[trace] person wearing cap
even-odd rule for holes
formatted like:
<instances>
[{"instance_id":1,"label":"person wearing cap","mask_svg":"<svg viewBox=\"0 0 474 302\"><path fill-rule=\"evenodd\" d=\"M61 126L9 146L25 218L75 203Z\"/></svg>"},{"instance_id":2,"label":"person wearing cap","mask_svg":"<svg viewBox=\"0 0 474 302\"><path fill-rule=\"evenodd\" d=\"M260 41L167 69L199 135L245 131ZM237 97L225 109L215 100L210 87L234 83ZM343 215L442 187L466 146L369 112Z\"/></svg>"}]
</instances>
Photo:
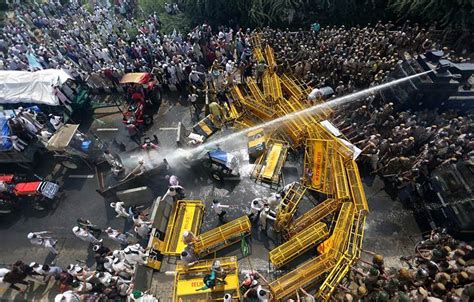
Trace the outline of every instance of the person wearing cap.
<instances>
[{"instance_id":1,"label":"person wearing cap","mask_svg":"<svg viewBox=\"0 0 474 302\"><path fill-rule=\"evenodd\" d=\"M265 289L260 285L259 284L256 290L257 294L257 296L258 300L262 302L268 302L272 300L270 291L269 291Z\"/></svg>"},{"instance_id":2,"label":"person wearing cap","mask_svg":"<svg viewBox=\"0 0 474 302\"><path fill-rule=\"evenodd\" d=\"M51 266L46 264L41 266L41 269L44 273L45 277L45 281L48 282L51 277L56 278L54 279L58 278L63 271L63 270L61 267L52 265Z\"/></svg>"},{"instance_id":3,"label":"person wearing cap","mask_svg":"<svg viewBox=\"0 0 474 302\"><path fill-rule=\"evenodd\" d=\"M276 211L280 205L281 200L282 202L282 197L279 193L275 193L273 191L267 199L266 197L266 202L271 210L274 211Z\"/></svg>"},{"instance_id":4,"label":"person wearing cap","mask_svg":"<svg viewBox=\"0 0 474 302\"><path fill-rule=\"evenodd\" d=\"M119 244L124 246L129 244L127 235L117 230L110 227L108 227L105 231L110 239L118 243Z\"/></svg>"},{"instance_id":5,"label":"person wearing cap","mask_svg":"<svg viewBox=\"0 0 474 302\"><path fill-rule=\"evenodd\" d=\"M69 290L62 293L57 294L54 299L54 302L80 302L82 301L81 296L77 293L71 290Z\"/></svg>"},{"instance_id":6,"label":"person wearing cap","mask_svg":"<svg viewBox=\"0 0 474 302\"><path fill-rule=\"evenodd\" d=\"M181 253L180 258L180 259L186 267L193 266L197 261L198 260L193 251L190 249L185 248Z\"/></svg>"},{"instance_id":7,"label":"person wearing cap","mask_svg":"<svg viewBox=\"0 0 474 302\"><path fill-rule=\"evenodd\" d=\"M163 200L167 197L169 196L172 197L173 201L177 202L176 201L182 198L184 198L184 189L182 186L178 185L174 186L170 186L165 194L162 199Z\"/></svg>"},{"instance_id":8,"label":"person wearing cap","mask_svg":"<svg viewBox=\"0 0 474 302\"><path fill-rule=\"evenodd\" d=\"M133 269L132 265L128 264L124 261L118 258L113 258L112 263L112 270L118 275L128 278L131 276L133 276Z\"/></svg>"},{"instance_id":9,"label":"person wearing cap","mask_svg":"<svg viewBox=\"0 0 474 302\"><path fill-rule=\"evenodd\" d=\"M167 179L169 183L169 186L173 187L174 186L178 186L179 184L179 180L177 176L173 175L167 175L166 174L165 179Z\"/></svg>"},{"instance_id":10,"label":"person wearing cap","mask_svg":"<svg viewBox=\"0 0 474 302\"><path fill-rule=\"evenodd\" d=\"M262 198L256 198L251 201L250 210L250 214L247 216L254 221L258 218L261 211L263 209L264 201Z\"/></svg>"},{"instance_id":11,"label":"person wearing cap","mask_svg":"<svg viewBox=\"0 0 474 302\"><path fill-rule=\"evenodd\" d=\"M214 199L212 204L211 207L217 215L219 219L220 223L224 221L224 216L225 216L227 212L224 210L222 209L229 208L231 207L229 205L221 204L219 200L215 199Z\"/></svg>"},{"instance_id":12,"label":"person wearing cap","mask_svg":"<svg viewBox=\"0 0 474 302\"><path fill-rule=\"evenodd\" d=\"M125 261L130 264L132 265L136 265L138 264L142 265L146 264L147 259L149 255L148 254L143 252L142 249L138 249L135 245L129 245L123 250L124 252Z\"/></svg>"},{"instance_id":13,"label":"person wearing cap","mask_svg":"<svg viewBox=\"0 0 474 302\"><path fill-rule=\"evenodd\" d=\"M274 220L276 220L275 215L276 217L276 213L270 209L270 208L267 203L266 205L264 205L263 209L260 213L258 219L258 226L260 231L266 232L268 227L268 220L276 221Z\"/></svg>"},{"instance_id":14,"label":"person wearing cap","mask_svg":"<svg viewBox=\"0 0 474 302\"><path fill-rule=\"evenodd\" d=\"M228 293L226 293L223 298L223 302L232 302L233 300L232 295Z\"/></svg>"},{"instance_id":15,"label":"person wearing cap","mask_svg":"<svg viewBox=\"0 0 474 302\"><path fill-rule=\"evenodd\" d=\"M151 231L151 226L152 222L150 221L144 221L140 220L139 222L134 222L134 230L141 238L146 239L148 238Z\"/></svg>"},{"instance_id":16,"label":"person wearing cap","mask_svg":"<svg viewBox=\"0 0 474 302\"><path fill-rule=\"evenodd\" d=\"M62 117L56 115L50 114L48 115L50 124L51 124L55 131L59 130L64 124L63 125L63 121Z\"/></svg>"},{"instance_id":17,"label":"person wearing cap","mask_svg":"<svg viewBox=\"0 0 474 302\"><path fill-rule=\"evenodd\" d=\"M82 228L78 226L75 226L72 230L75 236L84 241L87 242L94 244L98 244L102 242L102 239L100 239L100 240L93 236L93 234L85 228Z\"/></svg>"},{"instance_id":18,"label":"person wearing cap","mask_svg":"<svg viewBox=\"0 0 474 302\"><path fill-rule=\"evenodd\" d=\"M124 205L126 203L119 201L115 202L110 203L110 207L114 209L117 214L116 217L119 218L117 217L129 218L129 214L125 208Z\"/></svg>"},{"instance_id":19,"label":"person wearing cap","mask_svg":"<svg viewBox=\"0 0 474 302\"><path fill-rule=\"evenodd\" d=\"M185 244L188 246L194 246L194 244L198 239L196 235L192 232L188 230L184 230L182 238L184 244Z\"/></svg>"},{"instance_id":20,"label":"person wearing cap","mask_svg":"<svg viewBox=\"0 0 474 302\"><path fill-rule=\"evenodd\" d=\"M58 241L49 236L43 236L48 234L52 234L51 232L47 231L43 231L41 232L32 232L28 233L27 237L30 241L31 244L41 246L47 249L51 253L55 255L59 254L55 247Z\"/></svg>"},{"instance_id":21,"label":"person wearing cap","mask_svg":"<svg viewBox=\"0 0 474 302\"><path fill-rule=\"evenodd\" d=\"M142 291L135 289L130 293L129 298L132 300L130 301L141 302L158 302L159 300L152 295L147 293L147 291L142 292Z\"/></svg>"}]
</instances>

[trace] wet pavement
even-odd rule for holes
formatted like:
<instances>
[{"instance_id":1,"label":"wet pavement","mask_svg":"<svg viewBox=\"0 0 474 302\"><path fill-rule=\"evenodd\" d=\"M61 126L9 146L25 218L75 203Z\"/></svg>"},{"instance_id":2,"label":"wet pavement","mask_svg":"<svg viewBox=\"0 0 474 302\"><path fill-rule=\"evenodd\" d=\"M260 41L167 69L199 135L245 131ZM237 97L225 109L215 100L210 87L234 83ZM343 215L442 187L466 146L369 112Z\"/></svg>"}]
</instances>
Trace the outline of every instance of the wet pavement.
<instances>
[{"instance_id":1,"label":"wet pavement","mask_svg":"<svg viewBox=\"0 0 474 302\"><path fill-rule=\"evenodd\" d=\"M71 263L84 262L91 265L93 261L89 246L75 237L71 231L78 217L87 218L102 228L109 226L126 231L132 226L122 218L116 218L114 212L96 191L99 185L99 179L95 171L85 166L77 170L60 172L65 196L53 211L41 213L30 210L0 218L0 238L2 242L0 252L0 263L6 265L21 259L26 262L55 263L63 267ZM232 205L226 216L227 222L246 214L249 210L250 201L255 198L265 196L274 191L269 186L256 183L249 178L252 166L248 162L246 137L221 144L222 149L240 157L240 181L226 181L222 183L215 183L204 171L190 171L184 167L180 160L170 160L171 172L178 176L188 199L200 199L205 202L206 208L201 233L220 225L217 219L210 207L213 199L218 199L224 204ZM402 255L411 255L414 242L420 237L420 232L412 213L383 191L384 184L379 178L368 177L363 179L370 210L367 220L363 249L375 251L386 256L387 265L391 265ZM157 153L147 153L141 150L138 145L130 140L119 113L97 116L91 128L100 138L118 152L121 143L125 145L127 157L121 158L126 166L134 166L141 156L148 162L161 162L162 158L174 158L176 135L176 128L180 122L189 129L193 124L189 107L178 100L176 95L166 96L152 126L145 134L151 137L155 134L159 138L160 148ZM220 251L218 255L237 255L239 259L239 269L257 269L263 272L269 272L268 251L281 243L277 235L271 228L267 234L261 234L255 227L252 231L252 244L250 257L242 258L239 249L239 245ZM34 301L51 301L55 293L52 280L49 285L41 285L37 281L24 296L0 286L0 301ZM31 245L26 237L28 232L45 230L52 231L57 239L60 254L54 258L43 249ZM172 277L159 273L153 282L152 291L164 301L170 301ZM301 161L292 155L286 163L283 173L283 182L288 183L297 180L300 174ZM151 179L144 180L144 184L150 187L156 196L163 195L168 187L164 174ZM316 198L305 198L298 209L297 216L315 205ZM287 269L316 253L312 250L282 269ZM165 259L163 270L173 270L175 259ZM216 134L212 139L226 135L233 130L227 129ZM103 243L112 248L119 248L116 244L105 238ZM92 175L91 178L75 178L79 176ZM276 276L274 271L269 277ZM146 205L152 205L149 200Z\"/></svg>"}]
</instances>

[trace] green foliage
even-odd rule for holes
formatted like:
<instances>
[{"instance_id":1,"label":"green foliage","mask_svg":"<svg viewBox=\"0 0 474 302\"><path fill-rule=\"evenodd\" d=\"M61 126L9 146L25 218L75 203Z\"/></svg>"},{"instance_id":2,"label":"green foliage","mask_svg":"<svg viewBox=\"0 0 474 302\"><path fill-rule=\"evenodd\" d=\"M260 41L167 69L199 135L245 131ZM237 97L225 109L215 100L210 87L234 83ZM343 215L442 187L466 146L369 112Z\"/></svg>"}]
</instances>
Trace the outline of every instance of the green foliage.
<instances>
[{"instance_id":1,"label":"green foliage","mask_svg":"<svg viewBox=\"0 0 474 302\"><path fill-rule=\"evenodd\" d=\"M172 3L172 1L168 0L138 0L139 6L145 15L153 14L155 11L162 23L162 33L167 34L172 33L175 28L179 32L183 33L188 32L191 28L191 19L186 15L182 13L174 15L170 15L165 12L164 6L165 2Z\"/></svg>"},{"instance_id":2,"label":"green foliage","mask_svg":"<svg viewBox=\"0 0 474 302\"><path fill-rule=\"evenodd\" d=\"M184 7L184 14L174 15L167 15L164 11L164 0L138 0L145 13L155 12L159 13L167 33L175 28L182 31L186 28L207 22L214 27L221 25L248 27L257 27L268 26L295 29L299 27L308 29L310 24L317 21L324 25L330 24L361 25L380 20L384 21L409 18L416 22L423 22L429 26L436 21L441 27L473 28L474 18L474 0L180 0Z\"/></svg>"},{"instance_id":3,"label":"green foliage","mask_svg":"<svg viewBox=\"0 0 474 302\"><path fill-rule=\"evenodd\" d=\"M415 18L428 23L438 22L441 27L449 27L467 29L474 29L474 1L470 0L389 0L389 7L399 16L405 18Z\"/></svg>"}]
</instances>

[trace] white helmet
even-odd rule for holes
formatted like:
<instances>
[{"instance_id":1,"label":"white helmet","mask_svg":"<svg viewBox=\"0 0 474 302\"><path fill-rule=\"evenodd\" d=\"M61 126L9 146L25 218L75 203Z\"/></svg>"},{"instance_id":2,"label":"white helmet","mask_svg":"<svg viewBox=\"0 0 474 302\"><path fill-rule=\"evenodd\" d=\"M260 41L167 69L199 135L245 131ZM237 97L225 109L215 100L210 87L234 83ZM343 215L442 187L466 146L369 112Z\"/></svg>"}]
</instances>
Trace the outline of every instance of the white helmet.
<instances>
[{"instance_id":1,"label":"white helmet","mask_svg":"<svg viewBox=\"0 0 474 302\"><path fill-rule=\"evenodd\" d=\"M75 233L77 232L81 229L77 226L76 226L71 230Z\"/></svg>"},{"instance_id":2,"label":"white helmet","mask_svg":"<svg viewBox=\"0 0 474 302\"><path fill-rule=\"evenodd\" d=\"M34 233L30 233L32 232L28 233L27 238L29 239L33 239L35 237Z\"/></svg>"},{"instance_id":3,"label":"white helmet","mask_svg":"<svg viewBox=\"0 0 474 302\"><path fill-rule=\"evenodd\" d=\"M189 231L187 230L186 229L183 233L183 236L186 237L190 235Z\"/></svg>"}]
</instances>

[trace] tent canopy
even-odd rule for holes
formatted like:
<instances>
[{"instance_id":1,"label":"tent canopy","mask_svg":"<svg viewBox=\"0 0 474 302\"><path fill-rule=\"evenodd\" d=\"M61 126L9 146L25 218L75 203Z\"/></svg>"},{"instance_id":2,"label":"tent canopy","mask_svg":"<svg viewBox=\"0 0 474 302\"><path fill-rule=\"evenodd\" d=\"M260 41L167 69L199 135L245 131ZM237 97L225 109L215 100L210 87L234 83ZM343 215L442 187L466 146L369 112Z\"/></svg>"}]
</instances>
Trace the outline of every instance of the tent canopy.
<instances>
[{"instance_id":1,"label":"tent canopy","mask_svg":"<svg viewBox=\"0 0 474 302\"><path fill-rule=\"evenodd\" d=\"M134 83L140 84L144 84L148 83L151 79L151 75L152 74L144 72L146 73L128 73L123 76L120 81L121 84Z\"/></svg>"},{"instance_id":2,"label":"tent canopy","mask_svg":"<svg viewBox=\"0 0 474 302\"><path fill-rule=\"evenodd\" d=\"M34 72L22 71L0 71L0 104L25 103L45 104L47 105L56 106L60 104L58 99L54 92L54 87L63 85L67 80L73 78L63 70L49 69Z\"/></svg>"},{"instance_id":3,"label":"tent canopy","mask_svg":"<svg viewBox=\"0 0 474 302\"><path fill-rule=\"evenodd\" d=\"M64 151L71 141L79 126L78 124L66 124L58 130L49 140L47 144L46 148L51 151Z\"/></svg>"}]
</instances>

